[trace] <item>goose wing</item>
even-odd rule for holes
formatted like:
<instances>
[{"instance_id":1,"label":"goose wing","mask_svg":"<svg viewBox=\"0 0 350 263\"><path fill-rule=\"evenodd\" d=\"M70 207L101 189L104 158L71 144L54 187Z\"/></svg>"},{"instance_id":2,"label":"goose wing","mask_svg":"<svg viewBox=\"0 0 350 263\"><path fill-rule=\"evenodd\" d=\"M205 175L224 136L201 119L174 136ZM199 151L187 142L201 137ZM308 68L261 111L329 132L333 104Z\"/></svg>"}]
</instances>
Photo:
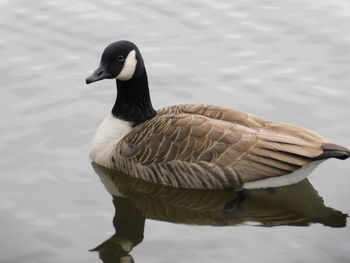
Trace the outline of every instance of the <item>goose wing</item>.
<instances>
[{"instance_id":1,"label":"goose wing","mask_svg":"<svg viewBox=\"0 0 350 263\"><path fill-rule=\"evenodd\" d=\"M116 166L137 177L160 184L186 188L241 188L244 183L275 176L285 175L307 164L323 153L321 146L325 139L315 133L303 128L285 124L269 122L254 116L228 108L204 105L181 105L160 110L156 117L134 128L117 146L115 160Z\"/></svg>"}]
</instances>

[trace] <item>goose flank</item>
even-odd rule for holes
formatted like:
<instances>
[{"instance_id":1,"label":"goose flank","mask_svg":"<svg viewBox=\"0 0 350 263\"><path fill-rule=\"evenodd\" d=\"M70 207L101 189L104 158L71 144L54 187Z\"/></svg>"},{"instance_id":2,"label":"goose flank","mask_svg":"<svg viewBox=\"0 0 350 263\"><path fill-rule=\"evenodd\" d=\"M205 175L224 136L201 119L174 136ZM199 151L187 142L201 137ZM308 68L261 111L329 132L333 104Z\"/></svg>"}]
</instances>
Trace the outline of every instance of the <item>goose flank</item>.
<instances>
[{"instance_id":1,"label":"goose flank","mask_svg":"<svg viewBox=\"0 0 350 263\"><path fill-rule=\"evenodd\" d=\"M87 84L104 79L116 79L117 97L111 112L100 125L92 141L90 156L92 161L108 168L117 170L137 178L159 184L181 188L204 189L232 189L236 190L282 186L299 182L306 178L318 164L329 158L346 159L350 156L350 151L344 147L330 143L323 137L308 129L287 124L269 121L228 107L199 104L175 105L154 111L150 98L146 69L139 49L131 42L123 40L110 44L103 52L99 66L86 80Z\"/></svg>"}]
</instances>

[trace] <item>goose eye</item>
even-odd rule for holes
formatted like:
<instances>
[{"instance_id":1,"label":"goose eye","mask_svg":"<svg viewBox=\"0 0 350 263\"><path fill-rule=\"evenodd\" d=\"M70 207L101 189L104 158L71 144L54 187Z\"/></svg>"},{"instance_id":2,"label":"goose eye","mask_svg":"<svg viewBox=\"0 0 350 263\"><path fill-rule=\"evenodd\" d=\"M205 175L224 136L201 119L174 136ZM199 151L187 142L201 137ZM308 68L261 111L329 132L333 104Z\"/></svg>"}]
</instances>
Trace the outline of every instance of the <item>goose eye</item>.
<instances>
[{"instance_id":1,"label":"goose eye","mask_svg":"<svg viewBox=\"0 0 350 263\"><path fill-rule=\"evenodd\" d=\"M119 62L123 62L124 60L124 56L120 55L119 55L117 59Z\"/></svg>"}]
</instances>

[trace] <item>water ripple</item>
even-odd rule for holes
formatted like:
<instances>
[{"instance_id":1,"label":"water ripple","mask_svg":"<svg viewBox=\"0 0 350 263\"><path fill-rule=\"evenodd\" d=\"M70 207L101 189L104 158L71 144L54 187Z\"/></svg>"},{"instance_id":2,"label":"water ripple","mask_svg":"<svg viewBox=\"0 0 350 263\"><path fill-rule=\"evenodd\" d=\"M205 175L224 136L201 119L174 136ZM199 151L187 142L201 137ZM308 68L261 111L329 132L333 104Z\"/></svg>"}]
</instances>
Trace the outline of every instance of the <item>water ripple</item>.
<instances>
[{"instance_id":1,"label":"water ripple","mask_svg":"<svg viewBox=\"0 0 350 263\"><path fill-rule=\"evenodd\" d=\"M172 1L168 0L146 1L75 0L17 1L0 0L2 14L0 18L1 86L0 107L1 117L0 164L2 168L0 179L0 217L2 240L0 261L11 262L96 262L95 256L86 252L90 245L102 240L111 227L109 214L113 213L108 197L93 176L87 155L89 141L100 121L110 110L115 98L114 80L85 87L84 78L98 65L100 53L107 43L120 39L129 39L138 44L147 66L153 101L156 108L179 103L206 103L230 106L270 119L302 125L321 133L333 142L347 145L350 132L349 118L350 10L348 0L290 0L280 1L236 0ZM325 230L318 226L301 229L288 228L262 231L247 227L235 227L229 236L228 230L187 228L149 221L150 237L137 251L140 258L155 256L152 249L158 246L164 248L155 259L169 259L169 253L175 253L172 244L192 262L208 261L209 256L234 256L236 261L305 261L304 253L294 253L301 247L320 262L348 261L349 226L340 232ZM349 192L344 188L349 182L349 165L345 162L329 162L318 170L312 179L326 200L349 213ZM202 259L194 252L193 246L205 254ZM210 247L205 240L210 238L216 246ZM251 255L250 244L258 249ZM283 246L281 239L289 241ZM196 243L199 235L203 241ZM62 253L55 246L62 248Z\"/></svg>"}]
</instances>

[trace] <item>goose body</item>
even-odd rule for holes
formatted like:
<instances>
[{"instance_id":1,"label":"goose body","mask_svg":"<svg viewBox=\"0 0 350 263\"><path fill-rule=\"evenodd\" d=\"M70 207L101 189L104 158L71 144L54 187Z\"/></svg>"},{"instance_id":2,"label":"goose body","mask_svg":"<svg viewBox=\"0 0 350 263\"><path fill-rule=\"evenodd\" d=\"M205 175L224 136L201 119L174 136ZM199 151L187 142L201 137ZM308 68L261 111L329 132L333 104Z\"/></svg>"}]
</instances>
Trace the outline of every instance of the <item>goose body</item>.
<instances>
[{"instance_id":1,"label":"goose body","mask_svg":"<svg viewBox=\"0 0 350 263\"><path fill-rule=\"evenodd\" d=\"M123 172L132 176L156 183L181 188L204 189L244 189L275 187L296 183L306 178L311 171L322 161L329 158L347 159L350 155L349 149L328 142L325 138L310 130L292 125L270 121L227 107L200 104L176 105L155 111L151 104L146 72L140 52L133 43L126 41L119 41L108 46L103 53L100 66L85 82L89 83L106 78L116 78L117 86L117 98L111 114L102 122L93 139L90 154L91 160L103 166Z\"/></svg>"}]
</instances>

